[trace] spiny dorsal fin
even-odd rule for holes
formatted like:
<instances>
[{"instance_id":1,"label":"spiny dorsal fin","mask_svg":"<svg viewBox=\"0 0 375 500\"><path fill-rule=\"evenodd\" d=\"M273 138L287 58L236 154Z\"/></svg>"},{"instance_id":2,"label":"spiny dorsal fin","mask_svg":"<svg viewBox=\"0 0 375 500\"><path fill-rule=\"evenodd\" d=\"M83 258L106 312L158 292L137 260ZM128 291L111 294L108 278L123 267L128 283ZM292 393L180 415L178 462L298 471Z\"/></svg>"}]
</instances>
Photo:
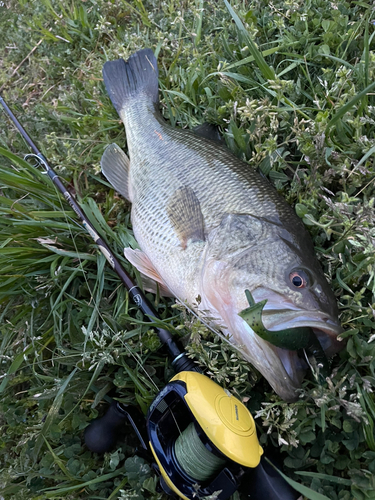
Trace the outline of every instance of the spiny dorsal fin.
<instances>
[{"instance_id":1,"label":"spiny dorsal fin","mask_svg":"<svg viewBox=\"0 0 375 500\"><path fill-rule=\"evenodd\" d=\"M154 267L150 260L145 253L138 249L134 250L130 248L125 248L124 253L127 260L135 267L136 267L141 274L142 282L145 290L153 293L157 293L157 283L159 286L159 291L160 295L169 297L173 297L173 295L169 290L156 269Z\"/></svg>"},{"instance_id":2,"label":"spiny dorsal fin","mask_svg":"<svg viewBox=\"0 0 375 500\"><path fill-rule=\"evenodd\" d=\"M218 144L225 145L225 143L217 125L211 124L207 122L204 122L204 123L193 128L192 131L197 135L205 138L215 142Z\"/></svg>"},{"instance_id":3,"label":"spiny dorsal fin","mask_svg":"<svg viewBox=\"0 0 375 500\"><path fill-rule=\"evenodd\" d=\"M103 174L115 189L118 192L128 200L130 201L129 190L129 174L130 162L127 156L117 144L113 143L106 148L101 159L101 169Z\"/></svg>"},{"instance_id":4,"label":"spiny dorsal fin","mask_svg":"<svg viewBox=\"0 0 375 500\"><path fill-rule=\"evenodd\" d=\"M183 248L185 249L189 241L195 242L198 241L204 241L204 222L199 200L192 189L188 187L183 187L178 189L177 189L170 199L167 208L167 213L172 225L176 232Z\"/></svg>"}]
</instances>

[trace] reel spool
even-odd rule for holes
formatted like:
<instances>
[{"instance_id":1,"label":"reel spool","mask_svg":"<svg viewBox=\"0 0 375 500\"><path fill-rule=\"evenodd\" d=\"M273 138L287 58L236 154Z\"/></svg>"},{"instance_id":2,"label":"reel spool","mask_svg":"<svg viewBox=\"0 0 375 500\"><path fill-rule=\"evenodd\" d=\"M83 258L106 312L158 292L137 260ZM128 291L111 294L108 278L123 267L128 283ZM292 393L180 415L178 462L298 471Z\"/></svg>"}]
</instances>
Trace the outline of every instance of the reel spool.
<instances>
[{"instance_id":1,"label":"reel spool","mask_svg":"<svg viewBox=\"0 0 375 500\"><path fill-rule=\"evenodd\" d=\"M235 397L204 375L193 372L181 372L175 376L159 394L151 405L147 418L147 426L150 447L159 468L162 487L167 494L176 494L180 497L187 500L216 493L219 500L225 500L236 491L247 468L253 468L258 465L263 451L259 444L253 418L245 406Z\"/></svg>"}]
</instances>

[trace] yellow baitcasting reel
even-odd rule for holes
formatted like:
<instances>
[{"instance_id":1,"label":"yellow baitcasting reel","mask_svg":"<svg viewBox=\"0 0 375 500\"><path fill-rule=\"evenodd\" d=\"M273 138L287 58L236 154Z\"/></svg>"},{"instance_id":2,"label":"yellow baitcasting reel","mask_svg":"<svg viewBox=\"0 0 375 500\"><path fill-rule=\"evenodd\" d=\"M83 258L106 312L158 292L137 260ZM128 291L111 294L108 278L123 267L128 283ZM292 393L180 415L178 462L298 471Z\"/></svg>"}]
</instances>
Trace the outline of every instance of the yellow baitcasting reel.
<instances>
[{"instance_id":1,"label":"yellow baitcasting reel","mask_svg":"<svg viewBox=\"0 0 375 500\"><path fill-rule=\"evenodd\" d=\"M218 499L227 498L237 490L246 469L258 466L263 451L259 444L253 418L247 409L239 400L203 374L185 371L176 375L159 394L151 405L147 418L147 426L150 448L159 468L163 489L169 494L173 492L182 498L189 499L218 493Z\"/></svg>"},{"instance_id":2,"label":"yellow baitcasting reel","mask_svg":"<svg viewBox=\"0 0 375 500\"><path fill-rule=\"evenodd\" d=\"M182 370L159 393L149 408L146 420L135 407L113 402L106 414L101 418L92 422L85 432L85 440L88 447L95 452L102 453L113 448L126 419L130 421L140 441L142 447L141 454L150 461L160 477L160 485L166 494L188 500L210 497L219 500L227 500L238 488L253 500L296 500L298 495L267 462L260 459L264 451L259 444L254 421L246 406L230 393L203 374L192 371Z\"/></svg>"}]
</instances>

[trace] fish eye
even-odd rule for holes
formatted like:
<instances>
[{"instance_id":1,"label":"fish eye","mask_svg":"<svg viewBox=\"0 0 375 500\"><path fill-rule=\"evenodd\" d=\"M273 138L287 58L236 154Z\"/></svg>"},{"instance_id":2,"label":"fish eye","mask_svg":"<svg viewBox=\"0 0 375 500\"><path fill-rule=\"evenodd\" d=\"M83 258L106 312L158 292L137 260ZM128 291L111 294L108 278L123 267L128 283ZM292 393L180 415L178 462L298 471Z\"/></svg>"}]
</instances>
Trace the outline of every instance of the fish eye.
<instances>
[{"instance_id":1,"label":"fish eye","mask_svg":"<svg viewBox=\"0 0 375 500\"><path fill-rule=\"evenodd\" d=\"M301 288L305 288L308 284L309 282L307 274L302 270L296 270L291 272L289 276L290 280L294 287L301 289Z\"/></svg>"}]
</instances>

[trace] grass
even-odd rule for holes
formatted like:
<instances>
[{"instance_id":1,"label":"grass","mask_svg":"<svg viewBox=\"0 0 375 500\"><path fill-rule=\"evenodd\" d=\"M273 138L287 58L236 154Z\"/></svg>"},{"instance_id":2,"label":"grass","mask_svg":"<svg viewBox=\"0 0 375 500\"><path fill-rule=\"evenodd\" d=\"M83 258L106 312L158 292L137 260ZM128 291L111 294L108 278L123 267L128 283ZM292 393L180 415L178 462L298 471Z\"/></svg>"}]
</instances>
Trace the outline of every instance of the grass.
<instances>
[{"instance_id":1,"label":"grass","mask_svg":"<svg viewBox=\"0 0 375 500\"><path fill-rule=\"evenodd\" d=\"M152 47L159 58L162 111L171 124L189 129L205 121L219 125L229 148L269 178L303 220L312 235L318 255L338 301L348 347L333 360L333 372L326 387L319 386L311 376L305 379L298 403L286 404L273 394L266 382L227 345L169 300L149 295L166 326L182 337L192 332L187 350L219 383L243 397L256 418L261 442L268 454L279 448L283 457L283 474L332 500L374 499L375 447L375 360L375 258L374 205L375 99L374 11L371 3L288 0L271 2L155 1L4 1L0 6L0 85L4 85L3 96L42 151L76 195L87 214L129 272L139 278L123 257L123 246L136 246L130 225L128 204L116 195L99 173L100 156L108 143L126 144L125 134L100 80L104 61L127 56L140 48ZM106 396L114 396L126 403L137 402L143 412L174 372L155 334L131 302L126 291L46 176L20 159L29 149L1 112L0 145L0 358L2 375L0 381L0 495L6 500L159 498L157 479L147 463L133 455L137 440L129 430L114 452L99 457L84 448L82 436L85 425L107 408Z\"/></svg>"}]
</instances>

